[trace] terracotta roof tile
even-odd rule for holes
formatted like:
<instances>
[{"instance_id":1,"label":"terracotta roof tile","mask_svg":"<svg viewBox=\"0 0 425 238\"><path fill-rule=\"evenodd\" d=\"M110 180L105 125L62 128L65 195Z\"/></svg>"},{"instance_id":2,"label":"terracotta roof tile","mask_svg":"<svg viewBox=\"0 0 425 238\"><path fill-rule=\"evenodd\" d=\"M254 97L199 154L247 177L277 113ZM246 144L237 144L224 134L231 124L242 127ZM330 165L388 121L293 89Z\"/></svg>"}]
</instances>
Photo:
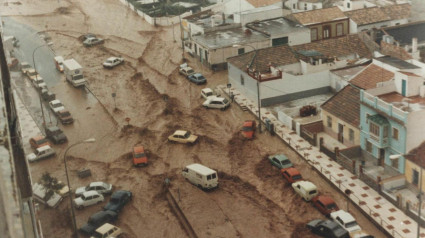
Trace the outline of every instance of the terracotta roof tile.
<instances>
[{"instance_id":1,"label":"terracotta roof tile","mask_svg":"<svg viewBox=\"0 0 425 238\"><path fill-rule=\"evenodd\" d=\"M362 71L349 81L352 83L352 84L363 89L369 89L376 88L377 83L381 82L385 82L390 80L394 78L394 73L393 73L374 64L371 64L368 66Z\"/></svg>"},{"instance_id":2,"label":"terracotta roof tile","mask_svg":"<svg viewBox=\"0 0 425 238\"><path fill-rule=\"evenodd\" d=\"M411 9L411 5L407 3L405 4L392 5L387 7L383 7L382 9L392 20L396 20L401 19L408 18L410 17Z\"/></svg>"},{"instance_id":3,"label":"terracotta roof tile","mask_svg":"<svg viewBox=\"0 0 425 238\"><path fill-rule=\"evenodd\" d=\"M360 122L360 89L357 88L351 85L348 85L345 87L332 97L329 99L321 106L322 110L326 111L344 121L357 128Z\"/></svg>"},{"instance_id":4,"label":"terracotta roof tile","mask_svg":"<svg viewBox=\"0 0 425 238\"><path fill-rule=\"evenodd\" d=\"M409 76L420 77L420 76L414 73L403 71L398 71L401 73Z\"/></svg>"},{"instance_id":5,"label":"terracotta roof tile","mask_svg":"<svg viewBox=\"0 0 425 238\"><path fill-rule=\"evenodd\" d=\"M268 66L270 62L274 66L280 66L297 63L302 56L301 56L295 52L303 50L306 51L317 51L326 56L337 57L347 56L354 53L362 57L371 57L371 53L361 40L356 34L335 38L325 40L317 41L310 43L301 45L291 46L286 45L266 48L257 50L257 54L253 62L252 66L261 72L266 72L269 68ZM242 70L245 70L250 63L254 55L254 52L250 52L234 57L228 58L228 62Z\"/></svg>"},{"instance_id":6,"label":"terracotta roof tile","mask_svg":"<svg viewBox=\"0 0 425 238\"><path fill-rule=\"evenodd\" d=\"M348 18L347 17L338 7L332 7L330 8L318 9L314 10L296 13L289 15L288 19L297 21L299 23L303 25L309 25L319 23L328 22L336 20Z\"/></svg>"},{"instance_id":7,"label":"terracotta roof tile","mask_svg":"<svg viewBox=\"0 0 425 238\"><path fill-rule=\"evenodd\" d=\"M382 9L382 8L377 7L373 7L371 8L366 8L350 11L345 12L346 17L347 16L358 25L360 26L378 22L386 21L390 21L391 19Z\"/></svg>"},{"instance_id":8,"label":"terracotta roof tile","mask_svg":"<svg viewBox=\"0 0 425 238\"><path fill-rule=\"evenodd\" d=\"M425 168L425 141L424 141L417 147L408 152L408 155L405 156L405 158L424 168Z\"/></svg>"},{"instance_id":9,"label":"terracotta roof tile","mask_svg":"<svg viewBox=\"0 0 425 238\"><path fill-rule=\"evenodd\" d=\"M281 2L281 0L247 0L248 2L256 8L259 7L268 6L278 2Z\"/></svg>"}]
</instances>

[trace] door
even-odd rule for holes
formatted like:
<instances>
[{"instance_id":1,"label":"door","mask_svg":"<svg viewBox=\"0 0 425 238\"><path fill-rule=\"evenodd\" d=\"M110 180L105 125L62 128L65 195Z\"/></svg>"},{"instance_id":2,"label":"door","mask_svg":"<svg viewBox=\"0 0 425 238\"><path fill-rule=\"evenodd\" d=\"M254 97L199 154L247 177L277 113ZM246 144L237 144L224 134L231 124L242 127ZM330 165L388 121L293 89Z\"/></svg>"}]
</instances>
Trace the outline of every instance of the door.
<instances>
[{"instance_id":1,"label":"door","mask_svg":"<svg viewBox=\"0 0 425 238\"><path fill-rule=\"evenodd\" d=\"M416 185L418 185L419 176L419 172L416 170L411 171L413 172L412 175L412 183Z\"/></svg>"},{"instance_id":2,"label":"door","mask_svg":"<svg viewBox=\"0 0 425 238\"><path fill-rule=\"evenodd\" d=\"M342 143L344 142L343 134L343 130L344 126L343 124L338 123L338 141Z\"/></svg>"},{"instance_id":3,"label":"door","mask_svg":"<svg viewBox=\"0 0 425 238\"><path fill-rule=\"evenodd\" d=\"M378 159L379 166L384 166L385 156L385 149L382 149L382 147L379 151L379 161Z\"/></svg>"},{"instance_id":4,"label":"door","mask_svg":"<svg viewBox=\"0 0 425 238\"><path fill-rule=\"evenodd\" d=\"M322 38L325 39L330 38L331 36L331 27L330 25L326 25L324 26L323 27L323 33Z\"/></svg>"},{"instance_id":5,"label":"door","mask_svg":"<svg viewBox=\"0 0 425 238\"><path fill-rule=\"evenodd\" d=\"M407 84L406 80L403 79L402 82L402 96L406 96L406 88Z\"/></svg>"}]
</instances>

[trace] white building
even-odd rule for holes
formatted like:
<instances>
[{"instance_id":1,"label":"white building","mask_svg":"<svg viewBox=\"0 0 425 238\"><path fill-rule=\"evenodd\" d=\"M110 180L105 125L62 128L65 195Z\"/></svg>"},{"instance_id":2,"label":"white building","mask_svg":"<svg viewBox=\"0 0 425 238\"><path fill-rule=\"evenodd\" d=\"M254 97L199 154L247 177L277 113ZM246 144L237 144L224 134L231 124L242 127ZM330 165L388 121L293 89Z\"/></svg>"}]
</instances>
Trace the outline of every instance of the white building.
<instances>
[{"instance_id":1,"label":"white building","mask_svg":"<svg viewBox=\"0 0 425 238\"><path fill-rule=\"evenodd\" d=\"M298 12L308 11L317 9L321 9L323 8L322 1L318 0L288 0L283 4L293 12L295 13Z\"/></svg>"}]
</instances>

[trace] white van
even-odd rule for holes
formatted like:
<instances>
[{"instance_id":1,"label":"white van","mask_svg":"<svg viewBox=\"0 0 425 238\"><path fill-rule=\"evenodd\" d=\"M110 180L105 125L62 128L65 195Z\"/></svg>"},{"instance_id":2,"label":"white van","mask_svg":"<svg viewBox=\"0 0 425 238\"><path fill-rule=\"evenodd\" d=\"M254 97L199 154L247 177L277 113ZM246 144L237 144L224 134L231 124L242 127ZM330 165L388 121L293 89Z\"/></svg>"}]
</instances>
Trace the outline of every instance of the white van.
<instances>
[{"instance_id":1,"label":"white van","mask_svg":"<svg viewBox=\"0 0 425 238\"><path fill-rule=\"evenodd\" d=\"M123 234L122 230L119 228L111 224L107 223L105 223L105 224L99 227L91 237L92 238L114 238L118 237Z\"/></svg>"},{"instance_id":2,"label":"white van","mask_svg":"<svg viewBox=\"0 0 425 238\"><path fill-rule=\"evenodd\" d=\"M294 183L293 182L292 186L297 193L306 201L309 201L314 197L318 195L317 187L312 183L308 181L299 181Z\"/></svg>"},{"instance_id":3,"label":"white van","mask_svg":"<svg viewBox=\"0 0 425 238\"><path fill-rule=\"evenodd\" d=\"M182 174L188 181L202 189L208 190L211 189L218 187L218 179L217 172L207 167L197 163L186 166L182 171Z\"/></svg>"}]
</instances>

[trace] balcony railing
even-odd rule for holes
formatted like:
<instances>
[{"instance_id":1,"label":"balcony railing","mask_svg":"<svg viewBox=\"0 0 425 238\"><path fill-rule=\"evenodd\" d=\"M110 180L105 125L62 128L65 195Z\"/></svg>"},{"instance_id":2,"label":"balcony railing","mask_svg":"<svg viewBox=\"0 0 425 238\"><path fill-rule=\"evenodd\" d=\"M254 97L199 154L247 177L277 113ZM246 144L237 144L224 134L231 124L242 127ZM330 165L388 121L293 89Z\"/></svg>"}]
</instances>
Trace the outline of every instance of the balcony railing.
<instances>
[{"instance_id":1,"label":"balcony railing","mask_svg":"<svg viewBox=\"0 0 425 238\"><path fill-rule=\"evenodd\" d=\"M361 90L360 95L360 101L386 114L391 117L395 118L403 122L403 123L407 123L408 112L406 112L396 107L391 104L384 101L375 96L372 95L368 93L363 90Z\"/></svg>"}]
</instances>

